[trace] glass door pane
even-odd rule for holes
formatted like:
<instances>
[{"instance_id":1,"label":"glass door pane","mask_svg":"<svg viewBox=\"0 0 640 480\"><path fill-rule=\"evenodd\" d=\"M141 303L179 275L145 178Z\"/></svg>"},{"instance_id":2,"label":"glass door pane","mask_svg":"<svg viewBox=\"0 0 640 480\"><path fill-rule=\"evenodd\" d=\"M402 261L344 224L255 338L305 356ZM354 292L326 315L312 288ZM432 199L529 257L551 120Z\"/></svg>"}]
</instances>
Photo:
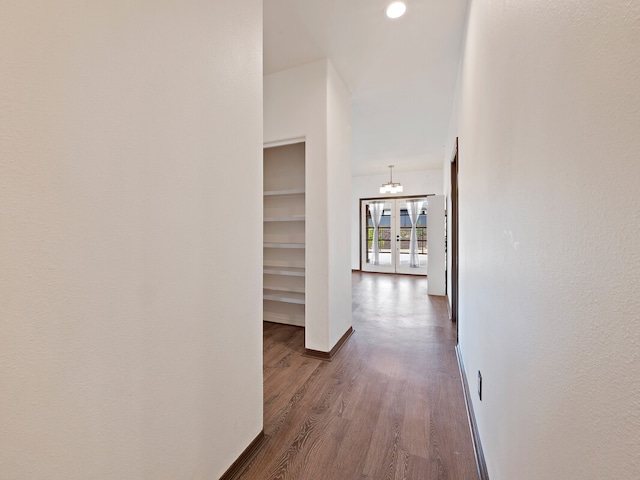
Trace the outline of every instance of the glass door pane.
<instances>
[{"instance_id":1,"label":"glass door pane","mask_svg":"<svg viewBox=\"0 0 640 480\"><path fill-rule=\"evenodd\" d=\"M394 252L396 242L394 234L395 230L395 205L394 200L367 201L362 203L362 217L363 221L362 230L362 270L371 272L394 273L396 257Z\"/></svg>"},{"instance_id":2,"label":"glass door pane","mask_svg":"<svg viewBox=\"0 0 640 480\"><path fill-rule=\"evenodd\" d=\"M400 273L420 275L426 275L427 271L427 198L396 199L396 227L395 231L396 239L396 272Z\"/></svg>"}]
</instances>

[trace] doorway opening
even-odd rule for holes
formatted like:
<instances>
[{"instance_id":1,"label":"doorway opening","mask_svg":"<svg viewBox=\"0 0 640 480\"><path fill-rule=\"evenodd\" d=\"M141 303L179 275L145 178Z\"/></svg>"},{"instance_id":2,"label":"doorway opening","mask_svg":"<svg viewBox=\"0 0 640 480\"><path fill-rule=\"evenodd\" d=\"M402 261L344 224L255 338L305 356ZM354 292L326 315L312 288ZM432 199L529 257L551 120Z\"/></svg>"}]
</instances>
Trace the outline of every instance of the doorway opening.
<instances>
[{"instance_id":1,"label":"doorway opening","mask_svg":"<svg viewBox=\"0 0 640 480\"><path fill-rule=\"evenodd\" d=\"M457 137L451 161L450 170L451 206L451 219L450 223L451 233L451 293L451 320L456 323L456 336L458 336L458 320L459 298L458 281L459 283L459 230L458 167L458 159L459 155L458 148L458 139Z\"/></svg>"},{"instance_id":2,"label":"doorway opening","mask_svg":"<svg viewBox=\"0 0 640 480\"><path fill-rule=\"evenodd\" d=\"M428 195L394 198L362 199L361 205L361 270L366 272L410 274L415 275L426 275L428 258L427 225Z\"/></svg>"}]
</instances>

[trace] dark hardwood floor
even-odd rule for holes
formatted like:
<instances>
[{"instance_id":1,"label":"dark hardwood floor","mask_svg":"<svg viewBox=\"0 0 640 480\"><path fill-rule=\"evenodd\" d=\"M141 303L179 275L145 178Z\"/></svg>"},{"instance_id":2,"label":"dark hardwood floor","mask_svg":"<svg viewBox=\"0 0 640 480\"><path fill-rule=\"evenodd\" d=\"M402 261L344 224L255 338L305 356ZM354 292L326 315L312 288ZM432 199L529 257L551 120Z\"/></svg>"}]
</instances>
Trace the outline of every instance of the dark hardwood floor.
<instances>
[{"instance_id":1,"label":"dark hardwood floor","mask_svg":"<svg viewBox=\"0 0 640 480\"><path fill-rule=\"evenodd\" d=\"M248 468L240 478L247 480L289 479L294 480L411 480L442 479L457 480L478 479L455 352L455 325L449 323L445 297L428 297L426 278L395 275L353 273L353 325L355 332L330 363L304 356L304 329L269 323L264 323L264 421L266 441Z\"/></svg>"}]
</instances>

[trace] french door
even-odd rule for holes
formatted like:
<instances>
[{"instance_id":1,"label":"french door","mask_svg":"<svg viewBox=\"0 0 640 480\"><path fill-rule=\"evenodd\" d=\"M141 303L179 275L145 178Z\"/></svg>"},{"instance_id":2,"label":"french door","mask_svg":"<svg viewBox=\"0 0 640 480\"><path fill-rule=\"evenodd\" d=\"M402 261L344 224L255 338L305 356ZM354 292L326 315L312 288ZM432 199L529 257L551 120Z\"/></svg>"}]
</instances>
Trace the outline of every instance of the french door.
<instances>
[{"instance_id":1,"label":"french door","mask_svg":"<svg viewBox=\"0 0 640 480\"><path fill-rule=\"evenodd\" d=\"M361 262L363 272L398 273L420 275L427 275L427 217L428 197L412 198L375 199L362 201L362 220L361 231L362 245L361 249L362 257Z\"/></svg>"}]
</instances>

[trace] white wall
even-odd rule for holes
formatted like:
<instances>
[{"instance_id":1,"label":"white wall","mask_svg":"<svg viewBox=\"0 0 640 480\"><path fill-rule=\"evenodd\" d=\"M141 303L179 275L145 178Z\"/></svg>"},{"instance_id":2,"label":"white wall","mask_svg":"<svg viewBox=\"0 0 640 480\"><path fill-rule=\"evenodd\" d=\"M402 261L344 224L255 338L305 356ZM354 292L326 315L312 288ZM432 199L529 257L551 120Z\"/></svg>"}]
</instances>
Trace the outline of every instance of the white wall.
<instances>
[{"instance_id":1,"label":"white wall","mask_svg":"<svg viewBox=\"0 0 640 480\"><path fill-rule=\"evenodd\" d=\"M352 325L352 305L350 255L350 211L345 207L351 198L351 98L348 90L331 63L327 61L327 180L329 273L329 309L330 313L329 334L329 346L334 346Z\"/></svg>"},{"instance_id":2,"label":"white wall","mask_svg":"<svg viewBox=\"0 0 640 480\"><path fill-rule=\"evenodd\" d=\"M444 195L434 195L429 197L427 207L428 226L427 231L428 257L427 267L428 283L428 294L443 296L446 294L446 265L445 234L444 230L445 222L445 199Z\"/></svg>"},{"instance_id":3,"label":"white wall","mask_svg":"<svg viewBox=\"0 0 640 480\"><path fill-rule=\"evenodd\" d=\"M473 401L491 480L562 479L640 479L640 323L637 316L640 309L640 196L640 135L640 3L603 0L595 2L471 2L460 89L459 118L450 136L460 135L460 344L473 392L478 369L483 372L484 396Z\"/></svg>"},{"instance_id":4,"label":"white wall","mask_svg":"<svg viewBox=\"0 0 640 480\"><path fill-rule=\"evenodd\" d=\"M348 270L348 253L350 238L343 232L344 214L334 206L347 201L350 194L348 180L350 173L349 139L345 137L351 116L345 110L344 102L348 100L348 93L328 61L325 59L264 77L264 142L269 143L304 137L306 144L306 179L305 266L306 270L305 299L306 303L305 320L305 348L327 352L333 347L337 327L348 325L338 336L338 340L351 323L351 289L345 290L345 274ZM332 192L336 197L330 199ZM346 312L347 301L350 306ZM345 265L340 264L346 258Z\"/></svg>"},{"instance_id":5,"label":"white wall","mask_svg":"<svg viewBox=\"0 0 640 480\"><path fill-rule=\"evenodd\" d=\"M249 0L160 2L137 0L81 3L64 0L56 2L4 2L0 21L0 253L0 477L4 479L217 479L262 429L261 216L262 152L262 28L261 1ZM221 232L236 228L244 232L229 243ZM233 209L223 208L233 198Z\"/></svg>"},{"instance_id":6,"label":"white wall","mask_svg":"<svg viewBox=\"0 0 640 480\"><path fill-rule=\"evenodd\" d=\"M380 186L389 181L389 173L385 175L378 175L356 176L352 177L351 212L351 269L360 270L360 199L386 197L379 193ZM393 178L394 182L400 182L403 186L403 195L442 194L443 183L442 170L427 170L407 172L398 171L394 168ZM391 199L395 195L385 195Z\"/></svg>"},{"instance_id":7,"label":"white wall","mask_svg":"<svg viewBox=\"0 0 640 480\"><path fill-rule=\"evenodd\" d=\"M449 133L445 147L443 167L443 191L446 197L446 211L449 216L447 220L451 220L452 203L451 200L451 161L456 150L456 138L459 133L458 122L459 124L460 106L461 84L462 79L461 70L464 58L461 54L460 59L458 77L456 81L456 88L452 104L452 109L449 127ZM448 273L446 276L446 284L447 300L450 308L452 304L451 289L451 285L452 259L450 254L451 250L452 230L452 221L447 221L446 246L447 255L446 262L446 270ZM466 29L463 35L463 46L467 36ZM467 11L467 17L469 12ZM468 18L465 24L467 24Z\"/></svg>"}]
</instances>

